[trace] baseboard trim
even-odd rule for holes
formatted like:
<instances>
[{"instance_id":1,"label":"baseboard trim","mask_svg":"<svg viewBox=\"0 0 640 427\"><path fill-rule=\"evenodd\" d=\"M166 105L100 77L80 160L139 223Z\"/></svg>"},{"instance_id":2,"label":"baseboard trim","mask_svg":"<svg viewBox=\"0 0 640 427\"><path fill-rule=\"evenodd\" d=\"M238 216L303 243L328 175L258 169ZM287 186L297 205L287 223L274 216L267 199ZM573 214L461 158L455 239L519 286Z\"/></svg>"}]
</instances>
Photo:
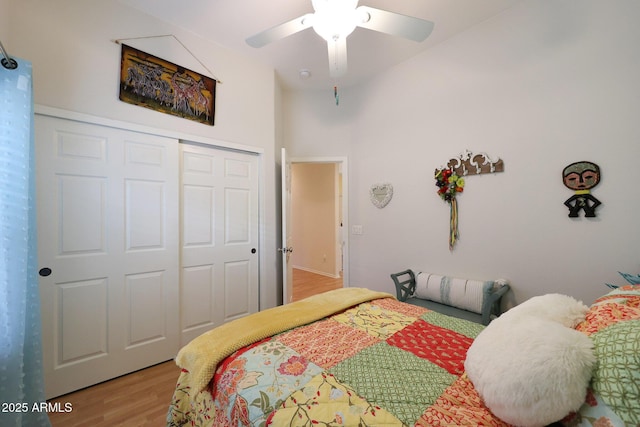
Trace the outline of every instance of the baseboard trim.
<instances>
[{"instance_id":1,"label":"baseboard trim","mask_svg":"<svg viewBox=\"0 0 640 427\"><path fill-rule=\"evenodd\" d=\"M335 279L338 279L342 277L341 275L336 275L308 268L294 265L292 268L316 274Z\"/></svg>"}]
</instances>

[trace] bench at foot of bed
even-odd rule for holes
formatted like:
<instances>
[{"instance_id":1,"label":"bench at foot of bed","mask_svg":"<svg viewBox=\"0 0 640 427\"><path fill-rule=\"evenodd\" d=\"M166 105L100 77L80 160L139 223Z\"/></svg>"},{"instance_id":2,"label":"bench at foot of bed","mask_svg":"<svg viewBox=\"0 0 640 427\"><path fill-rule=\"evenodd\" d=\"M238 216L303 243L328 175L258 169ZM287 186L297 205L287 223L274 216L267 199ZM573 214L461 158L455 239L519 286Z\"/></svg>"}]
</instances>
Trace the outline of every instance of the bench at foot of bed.
<instances>
[{"instance_id":1,"label":"bench at foot of bed","mask_svg":"<svg viewBox=\"0 0 640 427\"><path fill-rule=\"evenodd\" d=\"M510 288L509 283L505 279L485 281L464 279L442 276L408 269L391 275L395 285L398 300L423 307L440 313L486 325L494 318L501 314L501 299Z\"/></svg>"}]
</instances>

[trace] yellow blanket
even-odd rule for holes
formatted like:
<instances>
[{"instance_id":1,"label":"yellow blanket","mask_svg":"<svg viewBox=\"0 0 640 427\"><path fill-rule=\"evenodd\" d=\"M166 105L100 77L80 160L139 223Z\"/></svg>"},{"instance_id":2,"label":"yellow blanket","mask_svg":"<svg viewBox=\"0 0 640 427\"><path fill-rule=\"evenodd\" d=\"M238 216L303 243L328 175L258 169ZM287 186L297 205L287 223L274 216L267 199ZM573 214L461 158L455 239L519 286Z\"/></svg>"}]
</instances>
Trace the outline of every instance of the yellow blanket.
<instances>
[{"instance_id":1,"label":"yellow blanket","mask_svg":"<svg viewBox=\"0 0 640 427\"><path fill-rule=\"evenodd\" d=\"M310 297L300 301L269 309L232 321L205 333L196 338L180 350L176 358L176 362L178 366L189 371L191 380L188 385L192 390L201 391L207 386L214 374L218 363L237 350L252 343L292 328L313 322L366 301L381 298L396 298L387 293L373 291L363 288L343 288Z\"/></svg>"}]
</instances>

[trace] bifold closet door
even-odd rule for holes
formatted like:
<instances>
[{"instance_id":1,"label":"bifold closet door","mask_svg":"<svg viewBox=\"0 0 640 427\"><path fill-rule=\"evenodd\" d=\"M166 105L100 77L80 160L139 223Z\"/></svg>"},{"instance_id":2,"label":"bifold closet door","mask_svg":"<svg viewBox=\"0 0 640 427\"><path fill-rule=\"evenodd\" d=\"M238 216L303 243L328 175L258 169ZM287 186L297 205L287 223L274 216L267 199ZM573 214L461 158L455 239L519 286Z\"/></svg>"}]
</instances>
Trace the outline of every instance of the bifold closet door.
<instances>
[{"instance_id":1,"label":"bifold closet door","mask_svg":"<svg viewBox=\"0 0 640 427\"><path fill-rule=\"evenodd\" d=\"M181 157L181 224L181 340L182 346L202 333L226 322L258 311L259 285L259 259L258 248L259 226L258 185L259 179L258 158L256 154L226 150L185 142L180 144Z\"/></svg>"},{"instance_id":2,"label":"bifold closet door","mask_svg":"<svg viewBox=\"0 0 640 427\"><path fill-rule=\"evenodd\" d=\"M173 358L179 347L179 230L179 169L177 140L80 122L37 115L35 123L37 175L38 245L43 332L43 355L47 398L57 396Z\"/></svg>"}]
</instances>

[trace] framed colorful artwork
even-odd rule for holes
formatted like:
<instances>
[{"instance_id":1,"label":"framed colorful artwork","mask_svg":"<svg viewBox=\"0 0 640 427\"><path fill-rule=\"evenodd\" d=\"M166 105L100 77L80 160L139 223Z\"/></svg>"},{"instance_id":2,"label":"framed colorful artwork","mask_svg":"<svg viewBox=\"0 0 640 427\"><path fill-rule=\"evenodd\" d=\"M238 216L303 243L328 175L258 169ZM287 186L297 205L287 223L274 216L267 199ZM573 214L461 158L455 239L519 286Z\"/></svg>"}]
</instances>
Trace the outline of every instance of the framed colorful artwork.
<instances>
[{"instance_id":1,"label":"framed colorful artwork","mask_svg":"<svg viewBox=\"0 0 640 427\"><path fill-rule=\"evenodd\" d=\"M216 80L126 45L122 44L119 100L164 113L181 117L213 126L215 114Z\"/></svg>"}]
</instances>

